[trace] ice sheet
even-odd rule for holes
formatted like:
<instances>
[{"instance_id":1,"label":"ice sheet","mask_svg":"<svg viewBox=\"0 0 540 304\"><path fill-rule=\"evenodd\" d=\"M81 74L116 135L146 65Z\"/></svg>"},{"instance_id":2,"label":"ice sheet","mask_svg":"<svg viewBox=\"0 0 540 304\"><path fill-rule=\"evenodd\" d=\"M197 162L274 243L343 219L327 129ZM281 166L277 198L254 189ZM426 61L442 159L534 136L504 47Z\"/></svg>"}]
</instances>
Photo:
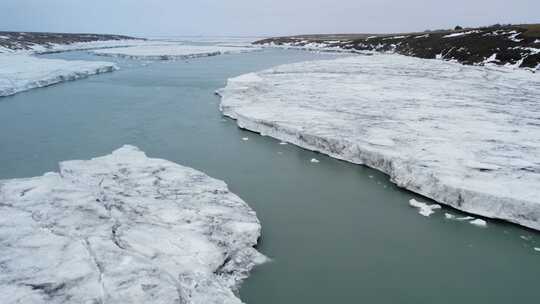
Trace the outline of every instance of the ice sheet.
<instances>
[{"instance_id":1,"label":"ice sheet","mask_svg":"<svg viewBox=\"0 0 540 304\"><path fill-rule=\"evenodd\" d=\"M378 54L371 56L358 56L327 61L309 62L287 65L230 79L226 88L220 91L222 98L221 109L224 114L237 120L238 126L341 159L375 168L389 174L396 184L445 204L470 213L506 220L540 230L540 93L540 74L517 70L509 71L501 68L464 66L456 63L428 60L389 54Z\"/></svg>"},{"instance_id":2,"label":"ice sheet","mask_svg":"<svg viewBox=\"0 0 540 304\"><path fill-rule=\"evenodd\" d=\"M60 163L60 173L48 173L40 177L0 181L0 253L2 251L0 273L0 303L58 304L63 303L225 303L241 303L234 292L255 265L264 262L266 258L253 248L260 234L261 227L254 211L238 197L229 191L226 184L197 171L165 160L148 158L144 153L132 146L125 146L109 155L86 161L71 161Z\"/></svg>"}]
</instances>

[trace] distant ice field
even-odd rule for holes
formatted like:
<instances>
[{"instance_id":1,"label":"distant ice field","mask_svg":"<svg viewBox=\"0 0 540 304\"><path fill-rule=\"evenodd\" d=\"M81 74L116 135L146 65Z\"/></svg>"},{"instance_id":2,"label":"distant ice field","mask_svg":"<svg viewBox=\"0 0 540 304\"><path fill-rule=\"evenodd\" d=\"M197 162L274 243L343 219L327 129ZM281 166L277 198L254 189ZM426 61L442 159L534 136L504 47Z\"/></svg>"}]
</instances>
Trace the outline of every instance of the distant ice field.
<instances>
[{"instance_id":1,"label":"distant ice field","mask_svg":"<svg viewBox=\"0 0 540 304\"><path fill-rule=\"evenodd\" d=\"M160 60L168 60L194 58L212 56L224 54L250 52L260 50L260 48L253 47L229 46L206 46L202 45L198 46L194 45L170 44L172 45L145 45L130 47L95 50L94 53L98 55L105 56L123 57L135 59Z\"/></svg>"}]
</instances>

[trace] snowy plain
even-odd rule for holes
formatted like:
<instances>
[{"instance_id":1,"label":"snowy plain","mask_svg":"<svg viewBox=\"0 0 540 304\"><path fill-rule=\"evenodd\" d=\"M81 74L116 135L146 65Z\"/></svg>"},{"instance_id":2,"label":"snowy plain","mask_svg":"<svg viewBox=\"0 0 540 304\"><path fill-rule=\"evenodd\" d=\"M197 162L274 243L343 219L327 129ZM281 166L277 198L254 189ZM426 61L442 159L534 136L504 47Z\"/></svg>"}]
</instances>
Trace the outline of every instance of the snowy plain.
<instances>
[{"instance_id":1,"label":"snowy plain","mask_svg":"<svg viewBox=\"0 0 540 304\"><path fill-rule=\"evenodd\" d=\"M0 292L0 303L201 303L241 303L234 292L255 265L265 262L266 258L254 249L261 232L261 227L254 211L238 197L229 191L225 183L211 178L200 172L165 160L149 158L134 146L124 146L111 154L85 161L70 161L60 163L60 173L48 173L39 177L0 181L0 240L1 261Z\"/></svg>"},{"instance_id":2,"label":"snowy plain","mask_svg":"<svg viewBox=\"0 0 540 304\"><path fill-rule=\"evenodd\" d=\"M256 51L260 50L260 48L254 47L219 46L217 45L200 46L192 45L173 44L169 45L156 45L144 46L146 45L132 47L105 49L97 50L93 51L94 54L102 56L108 56L129 58L134 59L157 60L170 60L214 56L224 54L242 53Z\"/></svg>"},{"instance_id":3,"label":"snowy plain","mask_svg":"<svg viewBox=\"0 0 540 304\"><path fill-rule=\"evenodd\" d=\"M375 54L371 56L354 56L337 60L310 62L287 65L230 79L226 87L218 92L222 97L220 108L225 115L235 119L240 127L285 141L344 160L373 167L389 174L393 182L400 186L466 212L509 221L540 230L540 82L540 75L527 71L490 67L465 66L457 63L422 59L390 54Z\"/></svg>"},{"instance_id":4,"label":"snowy plain","mask_svg":"<svg viewBox=\"0 0 540 304\"><path fill-rule=\"evenodd\" d=\"M70 61L64 60L39 58L27 55L11 54L0 54L0 97L12 95L17 93L35 88L47 86L61 82L79 79L87 77L91 75L114 71L118 67L113 63L107 62L85 61Z\"/></svg>"}]
</instances>

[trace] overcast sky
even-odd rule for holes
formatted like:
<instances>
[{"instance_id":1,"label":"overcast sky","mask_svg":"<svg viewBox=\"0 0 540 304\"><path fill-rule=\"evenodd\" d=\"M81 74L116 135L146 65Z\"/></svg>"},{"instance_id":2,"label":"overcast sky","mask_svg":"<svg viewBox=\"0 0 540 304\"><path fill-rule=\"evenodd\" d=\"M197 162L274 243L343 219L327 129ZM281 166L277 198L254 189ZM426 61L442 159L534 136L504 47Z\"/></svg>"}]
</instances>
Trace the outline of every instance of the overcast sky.
<instances>
[{"instance_id":1,"label":"overcast sky","mask_svg":"<svg viewBox=\"0 0 540 304\"><path fill-rule=\"evenodd\" d=\"M497 23L540 23L540 0L454 0L450 1L430 0L213 0L0 0L0 30L74 32L117 33L144 36L167 35L278 35L318 33L374 33L420 31L427 29L449 28L457 25L470 26L485 25Z\"/></svg>"}]
</instances>

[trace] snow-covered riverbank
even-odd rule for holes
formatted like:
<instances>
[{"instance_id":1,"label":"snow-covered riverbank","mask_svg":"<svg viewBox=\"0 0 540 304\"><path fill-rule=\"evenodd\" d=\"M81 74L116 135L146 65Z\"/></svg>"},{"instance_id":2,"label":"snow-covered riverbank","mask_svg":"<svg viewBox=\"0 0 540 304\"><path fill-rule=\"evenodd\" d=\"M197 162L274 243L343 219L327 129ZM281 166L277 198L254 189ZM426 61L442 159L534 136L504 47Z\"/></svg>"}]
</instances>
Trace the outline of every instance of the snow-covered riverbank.
<instances>
[{"instance_id":1,"label":"snow-covered riverbank","mask_svg":"<svg viewBox=\"0 0 540 304\"><path fill-rule=\"evenodd\" d=\"M12 95L23 91L55 84L66 81L76 80L100 73L111 72L119 68L113 63L105 62L55 60L36 57L38 54L72 51L76 51L131 46L152 43L146 40L110 35L75 34L27 33L4 32L0 37L0 97Z\"/></svg>"},{"instance_id":2,"label":"snow-covered riverbank","mask_svg":"<svg viewBox=\"0 0 540 304\"><path fill-rule=\"evenodd\" d=\"M135 147L125 146L109 155L86 161L71 161L60 163L60 173L48 173L40 177L0 181L0 214L3 220L0 224L2 267L0 279L0 303L9 303L242 303L233 292L256 264L264 262L266 258L253 248L260 234L261 227L254 211L238 197L230 192L222 181L213 179L200 172L164 160L149 158Z\"/></svg>"},{"instance_id":3,"label":"snow-covered riverbank","mask_svg":"<svg viewBox=\"0 0 540 304\"><path fill-rule=\"evenodd\" d=\"M17 93L35 88L47 86L58 83L87 77L91 75L114 71L118 68L115 64L108 62L84 61L72 61L52 59L47 59L24 55L6 54L0 54L0 97L12 95Z\"/></svg>"},{"instance_id":4,"label":"snow-covered riverbank","mask_svg":"<svg viewBox=\"0 0 540 304\"><path fill-rule=\"evenodd\" d=\"M241 46L225 45L187 45L185 41L136 39L131 37L108 35L80 34L26 33L5 32L0 37L0 97L11 95L34 88L47 86L65 81L80 79L90 75L113 71L119 68L111 62L94 62L55 60L41 58L34 56L40 54L73 51L89 51L101 56L121 57L133 59L156 60L167 60L184 59L256 51L262 49L245 44Z\"/></svg>"},{"instance_id":5,"label":"snow-covered riverbank","mask_svg":"<svg viewBox=\"0 0 540 304\"><path fill-rule=\"evenodd\" d=\"M398 185L464 211L488 217L502 219L540 230L540 106L537 101L540 94L540 76L526 71L509 71L505 69L464 66L454 63L420 59L398 55L377 54L372 56L356 56L337 60L310 62L288 65L231 79L221 92L222 98L221 109L224 114L237 120L238 126L341 159L375 168L387 173Z\"/></svg>"}]
</instances>

